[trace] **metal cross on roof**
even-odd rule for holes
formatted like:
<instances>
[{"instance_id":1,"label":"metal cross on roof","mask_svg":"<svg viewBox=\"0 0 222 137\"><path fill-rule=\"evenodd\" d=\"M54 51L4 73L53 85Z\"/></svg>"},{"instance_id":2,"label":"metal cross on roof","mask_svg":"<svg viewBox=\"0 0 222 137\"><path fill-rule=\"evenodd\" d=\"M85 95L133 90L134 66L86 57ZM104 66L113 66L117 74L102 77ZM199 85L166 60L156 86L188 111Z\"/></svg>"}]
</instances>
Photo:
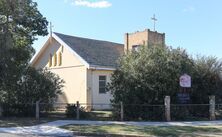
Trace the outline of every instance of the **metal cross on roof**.
<instances>
[{"instance_id":1,"label":"metal cross on roof","mask_svg":"<svg viewBox=\"0 0 222 137\"><path fill-rule=\"evenodd\" d=\"M157 19L156 20L155 13L151 19L152 21L153 19L154 25L154 30L155 32L155 27Z\"/></svg>"}]
</instances>

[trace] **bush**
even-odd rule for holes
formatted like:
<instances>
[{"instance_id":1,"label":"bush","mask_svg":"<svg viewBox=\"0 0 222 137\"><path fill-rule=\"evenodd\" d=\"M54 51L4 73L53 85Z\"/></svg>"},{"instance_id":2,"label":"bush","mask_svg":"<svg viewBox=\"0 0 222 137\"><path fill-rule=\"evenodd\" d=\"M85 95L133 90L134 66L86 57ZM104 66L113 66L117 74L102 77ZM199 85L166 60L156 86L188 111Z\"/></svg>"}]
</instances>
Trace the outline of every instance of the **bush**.
<instances>
[{"instance_id":1,"label":"bush","mask_svg":"<svg viewBox=\"0 0 222 137\"><path fill-rule=\"evenodd\" d=\"M139 119L146 120L161 119L162 115L160 115L165 113L160 109L133 107L130 105L137 104L138 107L145 104L152 105L164 105L164 96L170 96L172 105L178 103L177 93L182 92L179 83L179 77L185 73L191 76L192 80L192 87L189 91L191 100L190 103L199 104L205 104L209 102L209 95L215 95L218 102L222 102L222 89L222 62L214 57L201 57L193 58L184 50L179 48L175 49L156 45L155 46L141 47L138 52L130 52L120 58L119 62L119 66L112 75L111 80L107 87L113 96L112 102L114 109L113 111L114 115L119 117L120 108L119 105L121 101L124 105L124 117L130 120ZM182 111L189 116L200 116L200 114L206 113L206 109L198 108L198 113L194 112L195 109L190 109L189 111L183 110L178 110L179 112ZM175 117L183 117L179 115L175 115ZM176 114L177 109L172 113Z\"/></svg>"},{"instance_id":2,"label":"bush","mask_svg":"<svg viewBox=\"0 0 222 137\"><path fill-rule=\"evenodd\" d=\"M67 104L66 109L66 116L70 118L76 118L77 108L76 104ZM80 107L79 110L79 111L80 118L84 118L83 119L88 117L88 115L84 107Z\"/></svg>"},{"instance_id":3,"label":"bush","mask_svg":"<svg viewBox=\"0 0 222 137\"><path fill-rule=\"evenodd\" d=\"M35 104L9 104L3 103L5 104L1 104L3 110L2 114L3 112L3 116L8 117L12 116L21 117L31 117L35 116Z\"/></svg>"}]
</instances>

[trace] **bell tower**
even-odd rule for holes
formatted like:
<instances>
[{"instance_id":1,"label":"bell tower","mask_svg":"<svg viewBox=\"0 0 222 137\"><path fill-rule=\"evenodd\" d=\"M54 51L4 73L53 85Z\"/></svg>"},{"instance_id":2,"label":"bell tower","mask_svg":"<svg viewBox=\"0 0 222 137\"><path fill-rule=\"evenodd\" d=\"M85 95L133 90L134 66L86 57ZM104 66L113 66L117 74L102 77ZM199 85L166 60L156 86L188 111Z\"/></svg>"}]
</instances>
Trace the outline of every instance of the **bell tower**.
<instances>
[{"instance_id":1,"label":"bell tower","mask_svg":"<svg viewBox=\"0 0 222 137\"><path fill-rule=\"evenodd\" d=\"M148 46L157 45L165 46L165 33L160 33L156 31L151 31L150 29L146 29L143 31L139 31L132 33L126 33L125 35L125 39L124 50L127 51L135 50L137 48L142 45Z\"/></svg>"}]
</instances>

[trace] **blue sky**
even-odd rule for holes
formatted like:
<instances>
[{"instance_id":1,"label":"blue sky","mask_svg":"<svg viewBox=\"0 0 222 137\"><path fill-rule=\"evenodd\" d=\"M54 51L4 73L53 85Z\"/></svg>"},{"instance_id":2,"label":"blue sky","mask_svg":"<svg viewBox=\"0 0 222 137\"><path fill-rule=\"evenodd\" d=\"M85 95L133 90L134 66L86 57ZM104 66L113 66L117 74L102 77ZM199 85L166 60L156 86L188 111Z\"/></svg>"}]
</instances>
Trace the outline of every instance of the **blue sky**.
<instances>
[{"instance_id":1,"label":"blue sky","mask_svg":"<svg viewBox=\"0 0 222 137\"><path fill-rule=\"evenodd\" d=\"M47 18L47 20L52 22L53 26L53 31L76 36L111 41L120 43L124 43L124 33L129 32L141 31L147 28L153 29L153 22L150 20L154 13L158 20L156 26L156 31L166 34L166 44L173 47L181 47L186 49L191 54L195 54L210 55L222 58L222 7L222 0L35 0L38 4L38 8L43 15ZM33 47L38 51L46 41L47 37L41 37L34 43Z\"/></svg>"}]
</instances>

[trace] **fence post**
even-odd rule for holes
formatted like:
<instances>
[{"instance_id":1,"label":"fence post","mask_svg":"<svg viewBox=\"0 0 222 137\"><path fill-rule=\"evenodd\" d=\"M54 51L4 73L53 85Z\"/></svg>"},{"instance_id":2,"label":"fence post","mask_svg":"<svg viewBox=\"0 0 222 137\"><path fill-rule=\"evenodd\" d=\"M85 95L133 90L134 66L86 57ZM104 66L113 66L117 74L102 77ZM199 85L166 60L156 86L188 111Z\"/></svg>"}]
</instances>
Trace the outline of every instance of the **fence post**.
<instances>
[{"instance_id":1,"label":"fence post","mask_svg":"<svg viewBox=\"0 0 222 137\"><path fill-rule=\"evenodd\" d=\"M170 108L170 96L165 96L164 100L165 110L165 115L166 121L171 121Z\"/></svg>"},{"instance_id":2,"label":"fence post","mask_svg":"<svg viewBox=\"0 0 222 137\"><path fill-rule=\"evenodd\" d=\"M79 120L79 109L80 105L78 100L76 103L77 108L76 113L76 119Z\"/></svg>"},{"instance_id":3,"label":"fence post","mask_svg":"<svg viewBox=\"0 0 222 137\"><path fill-rule=\"evenodd\" d=\"M121 106L120 111L121 121L124 121L124 108L122 100L120 103L120 108Z\"/></svg>"},{"instance_id":4,"label":"fence post","mask_svg":"<svg viewBox=\"0 0 222 137\"><path fill-rule=\"evenodd\" d=\"M210 120L215 120L216 119L215 116L215 96L211 95L213 96L209 96L209 103L210 107L209 105L209 110Z\"/></svg>"},{"instance_id":5,"label":"fence post","mask_svg":"<svg viewBox=\"0 0 222 137\"><path fill-rule=\"evenodd\" d=\"M0 106L0 117L4 116L3 115L2 112L3 114L3 110L1 104Z\"/></svg>"},{"instance_id":6,"label":"fence post","mask_svg":"<svg viewBox=\"0 0 222 137\"><path fill-rule=\"evenodd\" d=\"M36 120L39 120L39 112L40 114L39 110L40 112L39 105L40 101L36 101Z\"/></svg>"}]
</instances>

